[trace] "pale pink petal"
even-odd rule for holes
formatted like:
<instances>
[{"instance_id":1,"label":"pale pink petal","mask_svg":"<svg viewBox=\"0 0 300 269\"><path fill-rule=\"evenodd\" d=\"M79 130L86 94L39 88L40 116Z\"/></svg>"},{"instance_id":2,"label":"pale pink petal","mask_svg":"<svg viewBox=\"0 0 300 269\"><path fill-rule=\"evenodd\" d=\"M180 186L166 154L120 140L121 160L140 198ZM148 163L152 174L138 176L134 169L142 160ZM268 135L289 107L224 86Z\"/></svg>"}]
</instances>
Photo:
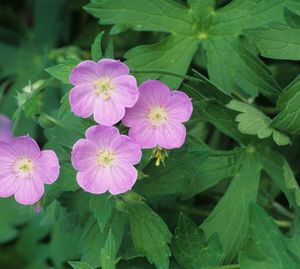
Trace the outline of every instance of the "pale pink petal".
<instances>
[{"instance_id":1,"label":"pale pink petal","mask_svg":"<svg viewBox=\"0 0 300 269\"><path fill-rule=\"evenodd\" d=\"M117 157L116 157L118 163L122 163L134 165L140 162L141 161L142 153L139 147L136 143L134 143L132 139L127 136L123 135L121 135L121 136L114 140L114 142L111 146L115 153Z\"/></svg>"},{"instance_id":2,"label":"pale pink petal","mask_svg":"<svg viewBox=\"0 0 300 269\"><path fill-rule=\"evenodd\" d=\"M111 176L109 190L110 193L115 195L126 192L132 188L135 183L137 179L137 170L131 165L125 165L117 164L112 166L111 171Z\"/></svg>"},{"instance_id":3,"label":"pale pink petal","mask_svg":"<svg viewBox=\"0 0 300 269\"><path fill-rule=\"evenodd\" d=\"M141 84L139 89L140 91L141 96L141 100L148 103L152 105L165 105L169 103L170 97L170 90L167 85L157 80L147 80Z\"/></svg>"},{"instance_id":4,"label":"pale pink petal","mask_svg":"<svg viewBox=\"0 0 300 269\"><path fill-rule=\"evenodd\" d=\"M11 166L11 164L15 161L18 156L13 150L10 144L9 143L1 142L0 140L0 172L2 167L3 170L3 165L8 166L6 165Z\"/></svg>"},{"instance_id":5,"label":"pale pink petal","mask_svg":"<svg viewBox=\"0 0 300 269\"><path fill-rule=\"evenodd\" d=\"M50 184L54 183L57 179L59 175L60 168L59 163L57 156L54 151L50 150L42 150L40 158L37 162L37 171L39 179L43 181L42 182L46 184Z\"/></svg>"},{"instance_id":6,"label":"pale pink petal","mask_svg":"<svg viewBox=\"0 0 300 269\"><path fill-rule=\"evenodd\" d=\"M169 119L171 120L183 122L187 121L190 119L193 109L192 103L190 98L183 92L178 91L174 90L175 91L171 91L171 96L169 104L166 107L166 111Z\"/></svg>"},{"instance_id":7,"label":"pale pink petal","mask_svg":"<svg viewBox=\"0 0 300 269\"><path fill-rule=\"evenodd\" d=\"M99 79L101 75L101 73L98 67L98 63L88 60L87 60L78 64L73 70L69 78L70 82L74 85L84 84L87 83L91 83L94 81Z\"/></svg>"},{"instance_id":8,"label":"pale pink petal","mask_svg":"<svg viewBox=\"0 0 300 269\"><path fill-rule=\"evenodd\" d=\"M7 142L11 140L13 136L12 135L12 130L11 132L12 125L10 120L6 117L2 115L0 115L0 141L2 141Z\"/></svg>"},{"instance_id":9,"label":"pale pink petal","mask_svg":"<svg viewBox=\"0 0 300 269\"><path fill-rule=\"evenodd\" d=\"M82 84L74 87L71 91L69 96L69 100L71 108L71 111L76 115L83 118L87 118L91 116L93 113L94 107L97 97L95 93L94 86L90 83L85 83L87 84Z\"/></svg>"},{"instance_id":10,"label":"pale pink petal","mask_svg":"<svg viewBox=\"0 0 300 269\"><path fill-rule=\"evenodd\" d=\"M123 63L119 60L107 59L101 59L98 63L98 69L102 76L110 78L114 78L119 76L128 75L129 73L129 68Z\"/></svg>"},{"instance_id":11,"label":"pale pink petal","mask_svg":"<svg viewBox=\"0 0 300 269\"><path fill-rule=\"evenodd\" d=\"M129 127L137 125L137 122L144 121L148 121L147 118L147 114L149 113L149 109L148 107L141 104L139 104L139 99L137 103L134 107L130 108L127 108L125 112L125 116L123 117L122 122L125 126Z\"/></svg>"},{"instance_id":12,"label":"pale pink petal","mask_svg":"<svg viewBox=\"0 0 300 269\"><path fill-rule=\"evenodd\" d=\"M95 167L97 164L96 158L97 154L97 146L92 142L86 139L80 139L74 144L71 158L73 167L77 170L89 170Z\"/></svg>"},{"instance_id":13,"label":"pale pink petal","mask_svg":"<svg viewBox=\"0 0 300 269\"><path fill-rule=\"evenodd\" d=\"M119 130L115 127L108 126L94 125L96 126L92 126L87 129L85 134L87 139L92 141L93 142L97 145L98 149L109 148L111 144L119 135Z\"/></svg>"},{"instance_id":14,"label":"pale pink petal","mask_svg":"<svg viewBox=\"0 0 300 269\"><path fill-rule=\"evenodd\" d=\"M183 144L185 140L186 134L186 130L183 124L178 122L168 122L163 125L157 128L156 133L158 144L161 148L169 149L176 148L180 148Z\"/></svg>"},{"instance_id":15,"label":"pale pink petal","mask_svg":"<svg viewBox=\"0 0 300 269\"><path fill-rule=\"evenodd\" d=\"M154 127L150 124L146 122L141 121L140 124L130 128L129 133L129 137L142 148L146 149L147 148L153 148L157 146L157 140L155 131L155 127Z\"/></svg>"},{"instance_id":16,"label":"pale pink petal","mask_svg":"<svg viewBox=\"0 0 300 269\"><path fill-rule=\"evenodd\" d=\"M137 102L139 94L139 92L136 80L133 76L127 75L123 75L125 76L120 76L115 78L111 80L111 87L112 85L113 89L111 92L111 97L119 103L126 107L132 107Z\"/></svg>"},{"instance_id":17,"label":"pale pink petal","mask_svg":"<svg viewBox=\"0 0 300 269\"><path fill-rule=\"evenodd\" d=\"M98 167L93 168L93 169L85 171L79 171L77 175L77 181L81 188L82 188L87 192L89 192L95 194L99 194L104 193L108 190L109 186L110 179L107 175L107 173L106 169Z\"/></svg>"},{"instance_id":18,"label":"pale pink petal","mask_svg":"<svg viewBox=\"0 0 300 269\"><path fill-rule=\"evenodd\" d=\"M125 113L125 107L120 103L116 100L114 100L111 98L104 100L100 98L98 98L94 107L94 118L97 123L107 126L111 126L115 124L121 120L124 117Z\"/></svg>"},{"instance_id":19,"label":"pale pink petal","mask_svg":"<svg viewBox=\"0 0 300 269\"><path fill-rule=\"evenodd\" d=\"M2 167L0 164L0 197L8 197L12 195L17 191L21 184L22 180L22 179L16 177L12 172L12 171L7 169L3 170L2 171Z\"/></svg>"},{"instance_id":20,"label":"pale pink petal","mask_svg":"<svg viewBox=\"0 0 300 269\"><path fill-rule=\"evenodd\" d=\"M44 186L41 180L38 179L34 177L30 178L24 179L20 179L21 183L18 189L15 194L15 197L16 201L24 205L32 205L40 200L44 193Z\"/></svg>"},{"instance_id":21,"label":"pale pink petal","mask_svg":"<svg viewBox=\"0 0 300 269\"><path fill-rule=\"evenodd\" d=\"M20 136L22 137L17 137L13 139L12 138L11 145L12 149L18 157L25 157L35 160L33 159L38 159L40 156L41 152L39 147L35 140L28 136Z\"/></svg>"}]
</instances>

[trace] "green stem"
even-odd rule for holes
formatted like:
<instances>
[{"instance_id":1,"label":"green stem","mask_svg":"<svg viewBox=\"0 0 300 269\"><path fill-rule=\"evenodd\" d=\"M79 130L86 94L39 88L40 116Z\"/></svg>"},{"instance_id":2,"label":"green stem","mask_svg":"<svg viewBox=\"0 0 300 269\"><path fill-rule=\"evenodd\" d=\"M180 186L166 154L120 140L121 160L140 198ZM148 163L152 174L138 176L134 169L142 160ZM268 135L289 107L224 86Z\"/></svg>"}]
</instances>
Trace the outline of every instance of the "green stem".
<instances>
[{"instance_id":1,"label":"green stem","mask_svg":"<svg viewBox=\"0 0 300 269\"><path fill-rule=\"evenodd\" d=\"M279 203L277 202L273 202L273 206L275 210L276 208L277 212L278 212L283 216L287 217L291 219L294 219L295 217L296 216L287 209Z\"/></svg>"},{"instance_id":2,"label":"green stem","mask_svg":"<svg viewBox=\"0 0 300 269\"><path fill-rule=\"evenodd\" d=\"M64 125L59 121L47 114L43 113L43 116L52 123L60 127L69 131L77 136L77 135L82 137L83 136L85 135L72 129Z\"/></svg>"},{"instance_id":3,"label":"green stem","mask_svg":"<svg viewBox=\"0 0 300 269\"><path fill-rule=\"evenodd\" d=\"M210 269L239 269L240 267L240 265L238 264L232 264L230 265L226 265L211 267L208 268Z\"/></svg>"},{"instance_id":4,"label":"green stem","mask_svg":"<svg viewBox=\"0 0 300 269\"><path fill-rule=\"evenodd\" d=\"M14 123L12 129L13 133L15 133L17 128L19 124L20 119L22 114L22 112L27 102L37 95L43 90L50 85L55 81L55 79L51 77L52 78L47 79L43 81L42 85L41 85L33 91L27 99L16 111L13 117L14 117Z\"/></svg>"},{"instance_id":5,"label":"green stem","mask_svg":"<svg viewBox=\"0 0 300 269\"><path fill-rule=\"evenodd\" d=\"M268 107L264 106L256 105L257 108L263 112L267 114L277 114L278 112L277 108L275 107Z\"/></svg>"},{"instance_id":6,"label":"green stem","mask_svg":"<svg viewBox=\"0 0 300 269\"><path fill-rule=\"evenodd\" d=\"M291 227L291 223L290 221L282 220L275 220L276 224L281 228L289 228Z\"/></svg>"}]
</instances>

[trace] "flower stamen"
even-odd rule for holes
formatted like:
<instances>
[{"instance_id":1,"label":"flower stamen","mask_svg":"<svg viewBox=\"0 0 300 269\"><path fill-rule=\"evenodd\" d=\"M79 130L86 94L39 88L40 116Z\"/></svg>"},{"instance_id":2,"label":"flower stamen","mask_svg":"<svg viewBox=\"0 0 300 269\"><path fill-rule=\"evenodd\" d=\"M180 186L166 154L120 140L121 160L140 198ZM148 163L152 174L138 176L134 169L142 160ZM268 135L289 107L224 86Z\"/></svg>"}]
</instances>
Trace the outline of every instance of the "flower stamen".
<instances>
[{"instance_id":1,"label":"flower stamen","mask_svg":"<svg viewBox=\"0 0 300 269\"><path fill-rule=\"evenodd\" d=\"M158 106L150 109L150 111L148 115L148 117L153 126L159 126L163 124L167 119L167 114L162 106Z\"/></svg>"},{"instance_id":2,"label":"flower stamen","mask_svg":"<svg viewBox=\"0 0 300 269\"><path fill-rule=\"evenodd\" d=\"M98 166L100 166L106 168L110 168L112 166L115 159L115 154L112 152L108 150L103 150L105 151L101 151L98 155L97 153L97 162Z\"/></svg>"},{"instance_id":3,"label":"flower stamen","mask_svg":"<svg viewBox=\"0 0 300 269\"><path fill-rule=\"evenodd\" d=\"M34 169L34 166L32 160L28 158L23 157L16 160L16 161L14 165L14 169L15 173L19 174L26 177L31 176Z\"/></svg>"},{"instance_id":4,"label":"flower stamen","mask_svg":"<svg viewBox=\"0 0 300 269\"><path fill-rule=\"evenodd\" d=\"M93 83L95 90L96 97L101 96L103 100L108 100L110 97L110 93L113 89L113 88L110 83L110 79L108 78L104 78L97 80L93 82Z\"/></svg>"}]
</instances>

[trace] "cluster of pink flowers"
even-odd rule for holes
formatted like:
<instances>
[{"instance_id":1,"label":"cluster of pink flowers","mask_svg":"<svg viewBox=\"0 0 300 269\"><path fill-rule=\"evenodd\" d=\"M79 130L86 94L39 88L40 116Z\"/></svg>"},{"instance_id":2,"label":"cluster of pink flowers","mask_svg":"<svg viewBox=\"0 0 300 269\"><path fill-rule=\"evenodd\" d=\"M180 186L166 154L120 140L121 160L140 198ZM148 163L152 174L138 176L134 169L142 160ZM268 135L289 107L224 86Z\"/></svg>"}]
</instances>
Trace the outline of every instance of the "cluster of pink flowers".
<instances>
[{"instance_id":1,"label":"cluster of pink flowers","mask_svg":"<svg viewBox=\"0 0 300 269\"><path fill-rule=\"evenodd\" d=\"M72 112L79 117L88 118L93 115L94 119L98 124L87 129L84 139L77 141L73 147L71 159L73 167L77 170L77 182L85 191L96 194L107 192L116 195L130 190L137 180L137 171L134 166L141 161L142 154L141 149L147 149L152 148L157 150L178 148L183 145L186 135L186 130L183 123L189 120L193 110L191 99L183 92L175 90L171 91L165 83L155 80L147 80L138 87L135 77L129 75L129 68L123 63L117 60L103 59L97 63L92 61L83 61L74 68L70 76L70 81L74 86L70 92L69 99ZM13 195L18 202L25 205L37 203L44 193L44 184L52 184L58 178L60 166L56 154L50 150L41 151L38 145L31 137L27 136L13 138L11 131L11 122L6 118L0 115L0 197L7 197ZM128 136L120 134L118 129L112 126L121 121L129 129Z\"/></svg>"},{"instance_id":2,"label":"cluster of pink flowers","mask_svg":"<svg viewBox=\"0 0 300 269\"><path fill-rule=\"evenodd\" d=\"M69 99L72 111L75 115L85 118L92 116L99 125L91 127L86 131L86 139L81 139L74 145L72 153L72 165L78 171L77 176L78 183L85 191L98 194L108 191L112 194L117 194L129 191L137 180L137 172L133 165L139 163L142 155L140 149L158 148L165 149L179 148L183 145L186 135L186 129L182 123L187 121L191 116L193 108L190 98L183 92L170 90L166 84L156 80L147 80L138 88L136 80L133 76L129 75L129 68L118 60L102 59L98 63L91 61L83 61L71 72L70 81L74 86L70 93ZM118 129L112 126L120 121L129 128L128 136L119 134Z\"/></svg>"}]
</instances>

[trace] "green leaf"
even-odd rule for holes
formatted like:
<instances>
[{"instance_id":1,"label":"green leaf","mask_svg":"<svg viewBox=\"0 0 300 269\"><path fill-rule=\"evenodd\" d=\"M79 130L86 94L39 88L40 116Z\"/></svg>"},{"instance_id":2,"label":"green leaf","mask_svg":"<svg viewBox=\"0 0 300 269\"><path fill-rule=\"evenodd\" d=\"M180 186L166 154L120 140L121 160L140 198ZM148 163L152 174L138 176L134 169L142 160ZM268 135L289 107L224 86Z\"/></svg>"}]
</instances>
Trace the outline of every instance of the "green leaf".
<instances>
[{"instance_id":1,"label":"green leaf","mask_svg":"<svg viewBox=\"0 0 300 269\"><path fill-rule=\"evenodd\" d=\"M184 180L190 179L190 183L187 187L182 198L186 199L195 196L195 195L205 191L214 186L223 180L233 177L237 173L239 166L239 156L240 152L236 151L228 151L230 152L216 153L212 152L208 158L198 165L196 170L189 174ZM195 164L193 161L193 167Z\"/></svg>"},{"instance_id":2,"label":"green leaf","mask_svg":"<svg viewBox=\"0 0 300 269\"><path fill-rule=\"evenodd\" d=\"M300 16L291 10L287 8L284 8L284 16L285 20L289 26L296 28L300 28Z\"/></svg>"},{"instance_id":3,"label":"green leaf","mask_svg":"<svg viewBox=\"0 0 300 269\"><path fill-rule=\"evenodd\" d=\"M193 57L197 51L198 46L202 41L208 58L208 72L211 78L229 93L233 91L242 91L251 95L256 96L259 92L275 100L280 89L272 75L262 61L241 45L239 36L244 28L256 28L271 20L276 13L279 22L283 22L283 8L292 6L294 0L273 0L276 2L264 1L246 1L236 0L222 8L214 10L214 1L206 0L196 1L190 0L188 3L189 7L181 5L174 1L165 0L145 1L133 0L129 2L125 0L120 1L104 0L93 0L85 7L91 14L100 19L100 24L109 24L114 25L111 33L115 34L130 29L138 31L152 31L165 32L170 34L166 39L155 45L138 47L130 51L127 57L129 66L137 71L149 71L157 68L182 75L186 73ZM168 77L164 74L160 76L149 72L148 76L144 75L138 75L140 81L146 78L161 79L172 87L178 87L183 79ZM230 64L230 68L225 68L225 64Z\"/></svg>"},{"instance_id":4,"label":"green leaf","mask_svg":"<svg viewBox=\"0 0 300 269\"><path fill-rule=\"evenodd\" d=\"M105 32L102 32L98 34L93 43L91 47L91 52L92 60L97 62L98 61L102 58L102 50L101 48L102 40L104 33Z\"/></svg>"},{"instance_id":5,"label":"green leaf","mask_svg":"<svg viewBox=\"0 0 300 269\"><path fill-rule=\"evenodd\" d=\"M253 156L249 153L245 153L238 171L236 175L233 179L228 189L209 216L201 226L207 238L216 233L220 236L221 244L225 252L225 262L229 262L233 260L244 243L247 237L247 232L249 221L249 202L256 202L256 199L260 177L260 166L253 160ZM224 220L226 220L226 225L224 225Z\"/></svg>"},{"instance_id":6,"label":"green leaf","mask_svg":"<svg viewBox=\"0 0 300 269\"><path fill-rule=\"evenodd\" d=\"M90 217L90 218L86 224L82 233L82 237L80 241L80 247L82 255L81 260L89 264L94 267L99 267L101 264L101 251L105 246L110 230L111 230L114 236L116 250L115 254L119 248L123 236L125 220L123 214L119 213L115 213L110 223L107 224L103 232L100 231L100 228L98 223L94 217Z\"/></svg>"},{"instance_id":7,"label":"green leaf","mask_svg":"<svg viewBox=\"0 0 300 269\"><path fill-rule=\"evenodd\" d=\"M239 129L243 134L254 135L258 136L258 138L263 139L271 136L272 134L274 140L276 144L280 145L284 145L291 144L290 138L281 133L274 129L275 128L270 127L272 120L262 112L254 107L250 105L236 100L231 100L226 106L231 109L236 111L243 112L238 114L235 120L239 123L238 126Z\"/></svg>"},{"instance_id":8,"label":"green leaf","mask_svg":"<svg viewBox=\"0 0 300 269\"><path fill-rule=\"evenodd\" d=\"M267 214L262 209L255 205L252 205L250 212L250 238L247 244L239 256L239 261L241 268L254 269L258 268L271 269L284 269L288 268L295 269L299 267L300 260L294 256L291 255L287 247L284 236L282 235L277 226Z\"/></svg>"},{"instance_id":9,"label":"green leaf","mask_svg":"<svg viewBox=\"0 0 300 269\"><path fill-rule=\"evenodd\" d=\"M51 240L49 248L49 254L54 264L54 268L63 268L63 264L67 261L72 259L76 259L79 255L78 243L81 237L82 231L81 227L78 224L78 216L74 216L73 214L64 213L58 221L54 223L53 228L51 234Z\"/></svg>"},{"instance_id":10,"label":"green leaf","mask_svg":"<svg viewBox=\"0 0 300 269\"><path fill-rule=\"evenodd\" d=\"M48 1L46 0L35 0L34 21L34 27L33 31L35 36L36 41L36 45L40 46L42 50L46 48L48 49L54 47L59 37L62 32L62 28L61 26L62 20L61 16L60 11L63 7L63 6L59 0Z\"/></svg>"},{"instance_id":11,"label":"green leaf","mask_svg":"<svg viewBox=\"0 0 300 269\"><path fill-rule=\"evenodd\" d=\"M71 72L76 65L79 64L80 60L75 58L67 58L65 61L57 65L50 67L49 67L44 70L50 74L50 75L59 80L63 83L68 84L70 84L69 79Z\"/></svg>"},{"instance_id":12,"label":"green leaf","mask_svg":"<svg viewBox=\"0 0 300 269\"><path fill-rule=\"evenodd\" d=\"M137 252L141 256L146 256L149 262L155 265L157 269L169 269L169 257L171 254L168 244L170 243L171 239L171 234L167 226L158 214L154 211L146 204L142 201L137 201L132 199L128 199L128 195L124 196L127 207L129 214L129 220L134 246Z\"/></svg>"},{"instance_id":13,"label":"green leaf","mask_svg":"<svg viewBox=\"0 0 300 269\"><path fill-rule=\"evenodd\" d=\"M218 130L237 141L243 144L249 140L249 137L245 135L240 132L234 119L236 115L233 111L218 102L214 100L208 100L201 102L198 106L199 112L202 118L214 125Z\"/></svg>"},{"instance_id":14,"label":"green leaf","mask_svg":"<svg viewBox=\"0 0 300 269\"><path fill-rule=\"evenodd\" d=\"M172 252L175 258L179 264L183 269L192 269L207 268L210 266L216 266L222 264L222 256L223 254L221 244L217 234L213 234L207 241L203 232L192 220L185 216L186 215L181 214L179 218L178 224L175 230L175 235L172 240Z\"/></svg>"},{"instance_id":15,"label":"green leaf","mask_svg":"<svg viewBox=\"0 0 300 269\"><path fill-rule=\"evenodd\" d=\"M116 257L116 253L117 251L114 238L111 230L110 230L105 244L104 248L101 249L101 268L104 269L115 269L116 267L117 260Z\"/></svg>"},{"instance_id":16,"label":"green leaf","mask_svg":"<svg viewBox=\"0 0 300 269\"><path fill-rule=\"evenodd\" d=\"M262 165L263 169L277 185L283 192L288 200L289 204L296 209L300 207L300 191L299 187L292 170L289 165L286 159L281 155L275 151L270 149L266 147L259 147L255 155L258 162Z\"/></svg>"},{"instance_id":17,"label":"green leaf","mask_svg":"<svg viewBox=\"0 0 300 269\"><path fill-rule=\"evenodd\" d=\"M67 212L73 213L86 212L89 210L88 204L89 200L89 194L81 189L78 190L74 192L63 192L63 194L58 199L61 205L67 209Z\"/></svg>"},{"instance_id":18,"label":"green leaf","mask_svg":"<svg viewBox=\"0 0 300 269\"><path fill-rule=\"evenodd\" d=\"M194 179L198 172L198 166L195 166L195 163L201 164L207 157L210 152L206 149L198 150L194 147L194 151L185 152L184 150L179 150L175 152L169 158L165 160L165 165L161 165L160 167L155 167L153 162L150 162L146 168L142 171L148 176L137 182L135 190L147 198L154 196L172 195L177 196L181 196L186 193L188 187Z\"/></svg>"},{"instance_id":19,"label":"green leaf","mask_svg":"<svg viewBox=\"0 0 300 269\"><path fill-rule=\"evenodd\" d=\"M220 86L229 93L242 90L248 95L253 96L257 96L259 92L268 97L274 100L279 94L279 88L271 73L261 60L260 60L250 51L243 45L241 41L232 38L232 37L221 36L213 36L204 41L203 46L207 52L208 66L207 66L210 79Z\"/></svg>"},{"instance_id":20,"label":"green leaf","mask_svg":"<svg viewBox=\"0 0 300 269\"><path fill-rule=\"evenodd\" d=\"M101 232L103 232L106 225L111 219L113 214L115 205L115 201L113 197L106 193L104 194L91 196L89 206L90 210L93 214L96 219L97 219L100 229Z\"/></svg>"},{"instance_id":21,"label":"green leaf","mask_svg":"<svg viewBox=\"0 0 300 269\"><path fill-rule=\"evenodd\" d=\"M58 184L61 191L75 191L79 189L79 186L76 180L76 172L72 166L71 164L64 164L61 166L59 178L55 184Z\"/></svg>"},{"instance_id":22,"label":"green leaf","mask_svg":"<svg viewBox=\"0 0 300 269\"><path fill-rule=\"evenodd\" d=\"M262 56L269 58L275 59L296 60L300 60L300 29L296 28L283 24L276 23L272 23L268 25L260 28L245 30L244 32L247 37L253 42L257 45L258 49Z\"/></svg>"},{"instance_id":23,"label":"green leaf","mask_svg":"<svg viewBox=\"0 0 300 269\"><path fill-rule=\"evenodd\" d=\"M1 199L0 202L0 216L1 214L0 223L0 243L5 243L17 237L18 233L18 231L16 228L17 225L23 225L28 221L31 216L29 207L25 207L18 204L16 202L13 198L9 198L7 199Z\"/></svg>"},{"instance_id":24,"label":"green leaf","mask_svg":"<svg viewBox=\"0 0 300 269\"><path fill-rule=\"evenodd\" d=\"M133 29L139 31L147 31L172 32L177 31L177 33L186 34L191 32L191 24L192 22L186 9L182 6L174 2L170 1L155 0L151 1L143 0L133 0L129 1L125 0L114 1L106 0L92 0L91 3L84 7L85 9L94 16L100 19L100 23L105 25L112 24L126 26L124 29Z\"/></svg>"},{"instance_id":25,"label":"green leaf","mask_svg":"<svg viewBox=\"0 0 300 269\"><path fill-rule=\"evenodd\" d=\"M94 268L88 265L88 264L84 262L72 261L73 262L68 262L72 267L74 269L92 269Z\"/></svg>"},{"instance_id":26,"label":"green leaf","mask_svg":"<svg viewBox=\"0 0 300 269\"><path fill-rule=\"evenodd\" d=\"M127 60L126 63L132 70L131 70L137 77L140 82L150 78L153 79L159 79L168 84L172 88L178 87L183 79L170 75L146 72L150 70L161 70L178 74L184 74L187 72L189 65L198 46L198 41L193 37L189 37L181 35L171 36L158 43L153 45L139 46L129 51L124 55ZM181 51L180 59L178 57L178 52ZM135 70L140 72L138 74Z\"/></svg>"},{"instance_id":27,"label":"green leaf","mask_svg":"<svg viewBox=\"0 0 300 269\"><path fill-rule=\"evenodd\" d=\"M277 103L277 107L280 112L272 121L272 126L285 131L295 134L300 134L300 93L299 89L300 85L300 76L299 76L285 88L279 98Z\"/></svg>"}]
</instances>

